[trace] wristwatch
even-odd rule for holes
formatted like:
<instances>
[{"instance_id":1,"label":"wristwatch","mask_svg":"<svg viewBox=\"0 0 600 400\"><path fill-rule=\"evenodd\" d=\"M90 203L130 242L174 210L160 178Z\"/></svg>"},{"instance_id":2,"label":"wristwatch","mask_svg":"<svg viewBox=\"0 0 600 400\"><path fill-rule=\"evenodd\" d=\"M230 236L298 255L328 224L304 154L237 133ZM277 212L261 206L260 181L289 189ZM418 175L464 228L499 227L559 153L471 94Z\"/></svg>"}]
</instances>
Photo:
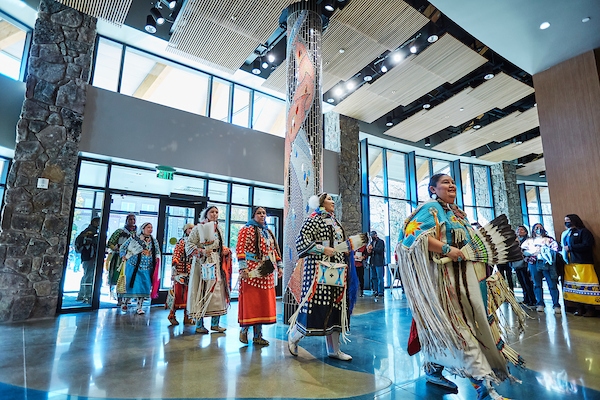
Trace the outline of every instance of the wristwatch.
<instances>
[{"instance_id":1,"label":"wristwatch","mask_svg":"<svg viewBox=\"0 0 600 400\"><path fill-rule=\"evenodd\" d=\"M451 250L451 246L447 244L444 244L442 247L442 254L444 255L448 254Z\"/></svg>"}]
</instances>

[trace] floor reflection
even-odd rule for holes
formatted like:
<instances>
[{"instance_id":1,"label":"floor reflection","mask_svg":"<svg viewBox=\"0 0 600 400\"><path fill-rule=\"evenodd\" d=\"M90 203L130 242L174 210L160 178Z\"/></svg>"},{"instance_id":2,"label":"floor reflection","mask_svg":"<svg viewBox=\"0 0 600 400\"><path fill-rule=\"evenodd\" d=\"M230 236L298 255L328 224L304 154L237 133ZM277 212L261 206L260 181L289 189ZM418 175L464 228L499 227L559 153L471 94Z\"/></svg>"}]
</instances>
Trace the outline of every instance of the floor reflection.
<instances>
[{"instance_id":1,"label":"floor reflection","mask_svg":"<svg viewBox=\"0 0 600 400\"><path fill-rule=\"evenodd\" d=\"M265 347L241 344L238 339L237 303L233 303L228 315L221 320L228 329L226 333L195 334L194 326L169 326L166 309L155 307L142 316L122 313L115 309L66 315L51 319L0 326L0 398L15 400L108 398L113 399L148 398L262 398L445 399L473 399L476 393L466 379L450 377L460 387L457 394L449 393L425 382L421 366L422 355L407 356L406 345L410 327L411 315L401 290L395 289L377 302L369 296L360 299L351 320L351 343L342 345L342 350L354 356L350 363L327 358L324 337L303 338L298 358L290 356L287 349L287 327L281 323L263 328L263 334L272 344ZM498 391L511 399L600 399L600 369L594 359L600 340L600 319L532 312L524 335L509 337L509 343L526 358L528 369L510 371L524 382L520 385L501 384ZM506 316L512 321L511 312L505 309Z\"/></svg>"}]
</instances>

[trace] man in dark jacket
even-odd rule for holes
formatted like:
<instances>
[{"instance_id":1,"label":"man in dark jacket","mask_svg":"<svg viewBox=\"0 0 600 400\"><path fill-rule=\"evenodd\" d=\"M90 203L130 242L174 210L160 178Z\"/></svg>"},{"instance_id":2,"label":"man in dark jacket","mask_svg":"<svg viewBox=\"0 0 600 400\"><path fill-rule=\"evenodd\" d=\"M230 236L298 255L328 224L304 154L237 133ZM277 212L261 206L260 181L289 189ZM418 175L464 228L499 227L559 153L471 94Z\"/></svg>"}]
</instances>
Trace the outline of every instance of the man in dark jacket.
<instances>
[{"instance_id":1,"label":"man in dark jacket","mask_svg":"<svg viewBox=\"0 0 600 400\"><path fill-rule=\"evenodd\" d=\"M81 254L82 265L84 273L80 285L80 289L77 297L77 301L81 301L85 303L91 304L92 287L95 269L94 268L98 245L98 229L100 222L100 218L95 216L87 228L78 235L75 241L75 251Z\"/></svg>"},{"instance_id":2,"label":"man in dark jacket","mask_svg":"<svg viewBox=\"0 0 600 400\"><path fill-rule=\"evenodd\" d=\"M376 231L371 231L371 242L367 247L367 252L370 256L371 280L371 284L375 296L384 296L384 276L383 278L385 261L385 244L383 240L378 238Z\"/></svg>"}]
</instances>

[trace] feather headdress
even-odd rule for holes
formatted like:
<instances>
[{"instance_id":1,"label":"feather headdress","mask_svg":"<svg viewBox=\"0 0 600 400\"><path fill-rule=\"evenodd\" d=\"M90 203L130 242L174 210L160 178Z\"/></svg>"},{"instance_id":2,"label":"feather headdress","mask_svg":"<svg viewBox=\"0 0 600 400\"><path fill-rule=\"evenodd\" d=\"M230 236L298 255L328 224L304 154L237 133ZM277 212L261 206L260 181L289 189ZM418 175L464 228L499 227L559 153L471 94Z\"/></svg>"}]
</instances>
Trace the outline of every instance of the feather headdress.
<instances>
[{"instance_id":1,"label":"feather headdress","mask_svg":"<svg viewBox=\"0 0 600 400\"><path fill-rule=\"evenodd\" d=\"M516 235L509 224L506 215L502 214L484 226L475 231L470 240L460 249L467 260L489 264L502 264L522 260L523 256L519 243L516 238ZM441 264L452 261L446 257L435 261Z\"/></svg>"}]
</instances>

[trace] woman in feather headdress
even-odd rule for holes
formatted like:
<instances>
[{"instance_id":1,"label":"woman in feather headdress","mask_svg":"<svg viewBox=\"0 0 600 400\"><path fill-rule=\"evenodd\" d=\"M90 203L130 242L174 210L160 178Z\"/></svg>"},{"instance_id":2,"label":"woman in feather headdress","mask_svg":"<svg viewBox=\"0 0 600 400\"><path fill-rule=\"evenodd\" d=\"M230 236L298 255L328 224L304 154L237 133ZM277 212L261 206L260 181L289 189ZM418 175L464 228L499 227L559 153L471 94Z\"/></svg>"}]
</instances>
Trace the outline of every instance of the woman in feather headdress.
<instances>
[{"instance_id":1,"label":"woman in feather headdress","mask_svg":"<svg viewBox=\"0 0 600 400\"><path fill-rule=\"evenodd\" d=\"M461 249L474 233L465 213L454 204L457 188L452 178L442 173L431 177L429 189L432 200L418 207L405 221L397 251L401 276L413 317L413 324L409 341L409 354L414 354L423 348L425 354L425 369L427 381L441 386L451 391L457 391L457 386L442 375L444 367L457 376L469 378L477 391L478 399L503 399L491 386L492 382L497 383L505 379L517 380L508 372L508 361L522 366L523 359L502 341L494 313L488 313L486 280L486 267L484 263L467 261ZM449 257L452 261L441 265L434 262L433 257Z\"/></svg>"},{"instance_id":2,"label":"woman in feather headdress","mask_svg":"<svg viewBox=\"0 0 600 400\"><path fill-rule=\"evenodd\" d=\"M239 231L236 249L240 273L239 300L239 310L238 321L241 327L239 340L243 343L248 344L248 332L251 325L253 329L253 344L269 346L269 342L262 337L262 324L276 324L276 296L275 292L276 278L283 277L283 269L280 252L274 235L266 224L266 210L262 207L255 207L252 213L251 220Z\"/></svg>"},{"instance_id":3,"label":"woman in feather headdress","mask_svg":"<svg viewBox=\"0 0 600 400\"><path fill-rule=\"evenodd\" d=\"M203 319L206 315L211 317L211 330L222 333L227 329L219 325L220 315L226 315L230 300L230 284L231 270L230 249L224 246L224 237L222 229L218 225L219 209L215 206L209 206L201 212L200 223L193 228L185 245L187 257L193 257L188 287L187 308L189 316L196 320L196 332L204 334L209 332L204 326Z\"/></svg>"},{"instance_id":4,"label":"woman in feather headdress","mask_svg":"<svg viewBox=\"0 0 600 400\"><path fill-rule=\"evenodd\" d=\"M336 252L334 247L348 239L343 228L334 215L334 201L328 193L322 193L317 196L312 196L309 202L309 207L314 211L304 222L296 242L296 246L301 262L296 268L301 272L302 289L298 308L290 320L290 329L288 337L288 349L292 355L298 356L298 342L305 336L326 336L328 357L347 361L353 358L340 350L340 335L344 339L349 330L349 319L358 291L358 278L354 267L353 254L348 256L341 252ZM319 283L315 277L321 261L347 265L347 278L340 287Z\"/></svg>"}]
</instances>

